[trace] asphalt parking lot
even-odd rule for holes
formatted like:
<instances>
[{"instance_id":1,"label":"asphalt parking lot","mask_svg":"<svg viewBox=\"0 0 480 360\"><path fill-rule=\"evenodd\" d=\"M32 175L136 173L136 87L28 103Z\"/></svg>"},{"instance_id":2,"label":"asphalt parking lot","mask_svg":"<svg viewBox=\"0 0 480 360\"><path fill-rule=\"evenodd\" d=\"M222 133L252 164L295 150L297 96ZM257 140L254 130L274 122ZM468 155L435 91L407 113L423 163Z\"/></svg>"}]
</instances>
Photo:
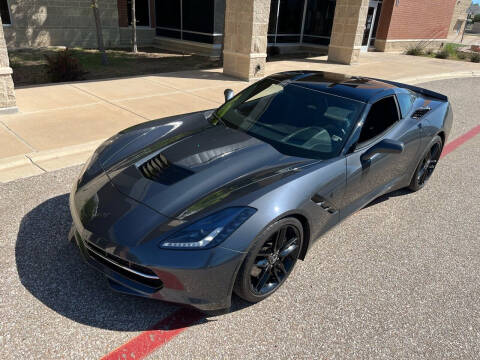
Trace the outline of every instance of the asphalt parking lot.
<instances>
[{"instance_id":1,"label":"asphalt parking lot","mask_svg":"<svg viewBox=\"0 0 480 360\"><path fill-rule=\"evenodd\" d=\"M416 193L400 191L384 196L351 217L320 239L278 292L263 302L252 306L235 298L231 313L182 321L161 321L180 311L179 306L114 293L106 287L104 279L82 262L75 246L66 240L71 221L68 208L68 192L81 167L74 167L0 185L0 358L5 359L98 359L120 347L110 358L121 359L142 358L140 351L146 340L154 349L148 359L295 358L387 358L476 359L480 353L480 180L480 133L446 155L441 161L426 188ZM454 109L454 125L448 143L480 125L479 103L480 77L438 81L419 85L449 95ZM159 330L144 333L156 323ZM129 346L122 346L133 339Z\"/></svg>"}]
</instances>

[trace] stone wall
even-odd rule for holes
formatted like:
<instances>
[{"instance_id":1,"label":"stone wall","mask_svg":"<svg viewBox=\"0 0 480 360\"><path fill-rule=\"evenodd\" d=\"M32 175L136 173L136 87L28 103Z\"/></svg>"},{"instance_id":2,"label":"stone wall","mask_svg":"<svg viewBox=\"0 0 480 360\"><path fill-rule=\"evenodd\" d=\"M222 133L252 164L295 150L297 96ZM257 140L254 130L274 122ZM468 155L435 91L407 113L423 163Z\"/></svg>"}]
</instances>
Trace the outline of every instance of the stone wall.
<instances>
[{"instance_id":1,"label":"stone wall","mask_svg":"<svg viewBox=\"0 0 480 360\"><path fill-rule=\"evenodd\" d=\"M439 40L433 39L427 39L423 41L418 39L414 40L391 40L375 39L375 46L376 50L384 52L404 52L408 49L412 47L419 46L424 50L439 50L446 42L446 40L440 39Z\"/></svg>"},{"instance_id":2,"label":"stone wall","mask_svg":"<svg viewBox=\"0 0 480 360\"><path fill-rule=\"evenodd\" d=\"M467 14L467 10L471 4L471 0L457 0L453 10L453 14L449 30L449 37L455 37L461 35L463 31L466 24Z\"/></svg>"},{"instance_id":3,"label":"stone wall","mask_svg":"<svg viewBox=\"0 0 480 360\"><path fill-rule=\"evenodd\" d=\"M12 74L12 69L10 68L9 61L8 53L6 45L4 38L2 22L0 17L0 114L7 112L12 112L16 111L16 100L14 90L14 86L11 74Z\"/></svg>"},{"instance_id":4,"label":"stone wall","mask_svg":"<svg viewBox=\"0 0 480 360\"><path fill-rule=\"evenodd\" d=\"M368 0L337 0L335 11L334 20L328 54L328 60L336 63L349 64L357 62L359 57L363 37L369 2Z\"/></svg>"},{"instance_id":5,"label":"stone wall","mask_svg":"<svg viewBox=\"0 0 480 360\"><path fill-rule=\"evenodd\" d=\"M267 43L267 36L270 8L270 0L226 0L225 20L224 62L224 73L236 77L246 80L263 77L265 74L265 70Z\"/></svg>"},{"instance_id":6,"label":"stone wall","mask_svg":"<svg viewBox=\"0 0 480 360\"><path fill-rule=\"evenodd\" d=\"M8 48L25 48L51 46L67 46L96 47L97 43L95 23L90 0L7 0L10 8L12 25L4 26L5 38ZM118 46L120 39L117 0L97 0L103 29L105 47Z\"/></svg>"}]
</instances>

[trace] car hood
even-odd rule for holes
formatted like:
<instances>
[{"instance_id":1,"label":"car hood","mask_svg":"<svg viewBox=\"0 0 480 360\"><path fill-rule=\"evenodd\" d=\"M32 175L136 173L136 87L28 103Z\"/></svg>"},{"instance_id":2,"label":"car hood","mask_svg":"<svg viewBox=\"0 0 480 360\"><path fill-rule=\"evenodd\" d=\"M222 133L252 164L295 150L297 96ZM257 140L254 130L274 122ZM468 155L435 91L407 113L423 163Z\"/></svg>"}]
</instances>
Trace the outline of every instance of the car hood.
<instances>
[{"instance_id":1,"label":"car hood","mask_svg":"<svg viewBox=\"0 0 480 360\"><path fill-rule=\"evenodd\" d=\"M305 159L282 154L270 145L243 132L221 125L211 125L202 112L186 116L171 118L157 124L153 123L141 132L137 128L135 136L114 152L110 151L109 156L101 161L103 167L114 186L122 193L146 205L167 217L178 218L187 209L202 199L218 203L218 198L223 199L226 192L231 191L232 187L244 187L250 183L264 178L309 161ZM207 198L212 193L217 199ZM224 190L229 183L229 190Z\"/></svg>"}]
</instances>

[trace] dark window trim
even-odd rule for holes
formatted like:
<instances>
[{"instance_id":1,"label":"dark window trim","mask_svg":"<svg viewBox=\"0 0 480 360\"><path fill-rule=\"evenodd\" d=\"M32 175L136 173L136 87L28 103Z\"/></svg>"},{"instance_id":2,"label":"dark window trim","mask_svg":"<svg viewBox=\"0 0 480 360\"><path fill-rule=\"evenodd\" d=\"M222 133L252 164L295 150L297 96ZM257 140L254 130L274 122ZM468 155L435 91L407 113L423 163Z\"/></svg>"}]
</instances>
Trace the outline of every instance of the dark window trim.
<instances>
[{"instance_id":1,"label":"dark window trim","mask_svg":"<svg viewBox=\"0 0 480 360\"><path fill-rule=\"evenodd\" d=\"M360 151L364 150L365 148L382 139L395 127L403 120L399 107L398 101L395 94L391 94L378 99L370 106L366 115L361 124L361 128L359 134L359 138L360 136L364 125L370 111L373 106L378 102L387 98L392 97L395 103L397 112L398 120L396 121L390 126L376 136L362 143L356 143L354 153Z\"/></svg>"}]
</instances>

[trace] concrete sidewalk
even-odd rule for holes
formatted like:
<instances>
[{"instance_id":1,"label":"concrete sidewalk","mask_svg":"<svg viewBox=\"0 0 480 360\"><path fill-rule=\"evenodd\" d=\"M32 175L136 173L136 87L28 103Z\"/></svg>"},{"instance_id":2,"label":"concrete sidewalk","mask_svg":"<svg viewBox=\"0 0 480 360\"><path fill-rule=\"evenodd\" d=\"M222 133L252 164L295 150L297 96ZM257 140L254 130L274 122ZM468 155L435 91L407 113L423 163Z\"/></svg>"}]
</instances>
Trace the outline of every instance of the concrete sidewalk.
<instances>
[{"instance_id":1,"label":"concrete sidewalk","mask_svg":"<svg viewBox=\"0 0 480 360\"><path fill-rule=\"evenodd\" d=\"M223 90L231 87L236 93L250 84L224 76L221 69L169 73L120 79L81 82L16 89L19 114L0 116L0 182L5 182L83 163L103 140L131 125L162 117L218 107L223 101ZM267 73L298 69L331 71L414 83L451 77L480 76L480 64L385 53L364 53L356 65L339 65L327 63L326 57L319 57L271 62L267 64Z\"/></svg>"}]
</instances>

